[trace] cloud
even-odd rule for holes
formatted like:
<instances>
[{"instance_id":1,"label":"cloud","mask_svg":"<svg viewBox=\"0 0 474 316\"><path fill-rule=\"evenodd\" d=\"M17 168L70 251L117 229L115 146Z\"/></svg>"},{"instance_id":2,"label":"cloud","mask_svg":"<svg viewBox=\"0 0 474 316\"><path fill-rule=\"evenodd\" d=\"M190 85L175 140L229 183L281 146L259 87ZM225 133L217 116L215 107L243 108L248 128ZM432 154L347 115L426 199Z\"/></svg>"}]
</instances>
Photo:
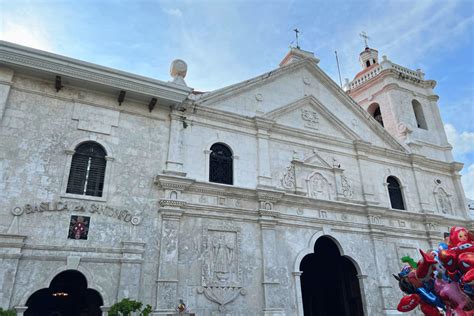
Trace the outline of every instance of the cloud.
<instances>
[{"instance_id":1,"label":"cloud","mask_svg":"<svg viewBox=\"0 0 474 316\"><path fill-rule=\"evenodd\" d=\"M452 124L447 123L445 126L446 134L449 142L453 147L453 152L454 156L461 157L469 153L474 152L474 132L462 131L460 134Z\"/></svg>"},{"instance_id":2,"label":"cloud","mask_svg":"<svg viewBox=\"0 0 474 316\"><path fill-rule=\"evenodd\" d=\"M465 193L467 198L470 199L474 200L474 164L470 164L467 169L465 174L461 177Z\"/></svg>"},{"instance_id":3,"label":"cloud","mask_svg":"<svg viewBox=\"0 0 474 316\"><path fill-rule=\"evenodd\" d=\"M177 8L171 8L167 9L164 9L164 11L167 15L175 17L180 18L184 15L183 14L181 10Z\"/></svg>"},{"instance_id":4,"label":"cloud","mask_svg":"<svg viewBox=\"0 0 474 316\"><path fill-rule=\"evenodd\" d=\"M31 23L30 25L24 24L23 25L15 23L9 22L5 22L3 28L2 32L0 32L0 39L11 42L30 47L48 51L53 51L53 46L46 33L41 26L35 23Z\"/></svg>"}]
</instances>

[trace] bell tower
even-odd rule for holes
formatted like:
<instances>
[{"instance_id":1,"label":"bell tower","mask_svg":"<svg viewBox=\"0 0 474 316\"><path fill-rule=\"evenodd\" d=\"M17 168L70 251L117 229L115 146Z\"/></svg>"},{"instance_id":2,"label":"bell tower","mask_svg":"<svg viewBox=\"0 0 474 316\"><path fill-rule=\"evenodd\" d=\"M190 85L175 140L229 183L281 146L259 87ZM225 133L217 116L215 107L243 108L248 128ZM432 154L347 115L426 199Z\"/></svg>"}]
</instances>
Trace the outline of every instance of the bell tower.
<instances>
[{"instance_id":1,"label":"bell tower","mask_svg":"<svg viewBox=\"0 0 474 316\"><path fill-rule=\"evenodd\" d=\"M359 59L362 70L350 82L347 78L343 89L350 96L380 124L391 134L414 153L433 159L448 162L453 162L450 143L448 143L437 103L439 97L432 91L437 83L433 80L425 80L424 75L420 69L412 70L394 63L383 56L380 63L378 59L378 50L368 47L367 42L368 37L364 33L360 35L365 39L366 48L360 53Z\"/></svg>"}]
</instances>

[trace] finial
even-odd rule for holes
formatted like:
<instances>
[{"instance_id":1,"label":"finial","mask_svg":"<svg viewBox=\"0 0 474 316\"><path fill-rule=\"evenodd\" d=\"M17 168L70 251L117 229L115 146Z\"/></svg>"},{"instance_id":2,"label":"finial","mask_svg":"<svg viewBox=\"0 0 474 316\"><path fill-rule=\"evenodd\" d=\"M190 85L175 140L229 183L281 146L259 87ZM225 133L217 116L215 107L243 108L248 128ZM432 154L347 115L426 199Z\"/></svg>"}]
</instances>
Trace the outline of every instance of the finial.
<instances>
[{"instance_id":1,"label":"finial","mask_svg":"<svg viewBox=\"0 0 474 316\"><path fill-rule=\"evenodd\" d=\"M184 79L187 73L187 65L184 61L180 59L175 59L171 64L170 70L170 74L173 79L173 82L182 85L186 86L186 84L184 81Z\"/></svg>"},{"instance_id":2,"label":"finial","mask_svg":"<svg viewBox=\"0 0 474 316\"><path fill-rule=\"evenodd\" d=\"M358 35L364 39L366 49L367 48L369 48L368 43L369 36L367 35L365 31L363 31Z\"/></svg>"},{"instance_id":3,"label":"finial","mask_svg":"<svg viewBox=\"0 0 474 316\"><path fill-rule=\"evenodd\" d=\"M299 42L298 34L301 32L296 28L293 30L295 32L296 42L296 48L299 49L300 49Z\"/></svg>"}]
</instances>

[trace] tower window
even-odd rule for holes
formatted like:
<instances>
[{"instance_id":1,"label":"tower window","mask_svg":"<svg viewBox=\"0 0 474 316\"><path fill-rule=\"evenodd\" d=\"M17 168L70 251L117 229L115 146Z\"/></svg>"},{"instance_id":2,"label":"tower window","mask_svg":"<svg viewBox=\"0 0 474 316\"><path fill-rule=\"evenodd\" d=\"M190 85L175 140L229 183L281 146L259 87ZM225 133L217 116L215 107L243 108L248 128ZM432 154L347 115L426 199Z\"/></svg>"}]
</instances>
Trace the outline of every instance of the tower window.
<instances>
[{"instance_id":1,"label":"tower window","mask_svg":"<svg viewBox=\"0 0 474 316\"><path fill-rule=\"evenodd\" d=\"M382 116L379 104L375 103L374 103L370 105L367 110L378 123L383 127L384 125Z\"/></svg>"},{"instance_id":2,"label":"tower window","mask_svg":"<svg viewBox=\"0 0 474 316\"><path fill-rule=\"evenodd\" d=\"M104 181L106 165L106 153L103 147L99 144L95 142L85 142L76 147L75 152L72 158L68 182L66 192L68 193L93 196L101 197L103 192Z\"/></svg>"},{"instance_id":3,"label":"tower window","mask_svg":"<svg viewBox=\"0 0 474 316\"><path fill-rule=\"evenodd\" d=\"M417 127L423 129L427 129L427 126L426 121L424 116L422 107L420 103L416 100L412 100L412 104L415 117L417 125Z\"/></svg>"},{"instance_id":4,"label":"tower window","mask_svg":"<svg viewBox=\"0 0 474 316\"><path fill-rule=\"evenodd\" d=\"M220 143L216 143L211 146L211 150L209 162L209 181L212 182L233 185L233 158L232 153L230 149L227 145Z\"/></svg>"},{"instance_id":5,"label":"tower window","mask_svg":"<svg viewBox=\"0 0 474 316\"><path fill-rule=\"evenodd\" d=\"M370 62L368 59L366 62L366 66L369 67L370 66Z\"/></svg>"},{"instance_id":6,"label":"tower window","mask_svg":"<svg viewBox=\"0 0 474 316\"><path fill-rule=\"evenodd\" d=\"M391 208L396 209L405 210L405 208L402 195L401 188L399 181L394 177L390 175L387 179L388 190L391 206Z\"/></svg>"}]
</instances>

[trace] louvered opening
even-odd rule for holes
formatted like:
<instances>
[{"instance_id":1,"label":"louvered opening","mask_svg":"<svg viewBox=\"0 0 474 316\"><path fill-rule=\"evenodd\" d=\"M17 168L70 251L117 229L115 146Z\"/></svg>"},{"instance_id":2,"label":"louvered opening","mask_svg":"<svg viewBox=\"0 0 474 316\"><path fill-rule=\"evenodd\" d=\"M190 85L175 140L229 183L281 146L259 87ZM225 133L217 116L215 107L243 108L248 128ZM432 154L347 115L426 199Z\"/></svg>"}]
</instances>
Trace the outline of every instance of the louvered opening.
<instances>
[{"instance_id":1,"label":"louvered opening","mask_svg":"<svg viewBox=\"0 0 474 316\"><path fill-rule=\"evenodd\" d=\"M103 192L104 180L105 176L106 160L105 161L106 152L99 144L92 142L87 142L78 146L72 158L70 173L66 192L68 193L86 195L102 197Z\"/></svg>"}]
</instances>

